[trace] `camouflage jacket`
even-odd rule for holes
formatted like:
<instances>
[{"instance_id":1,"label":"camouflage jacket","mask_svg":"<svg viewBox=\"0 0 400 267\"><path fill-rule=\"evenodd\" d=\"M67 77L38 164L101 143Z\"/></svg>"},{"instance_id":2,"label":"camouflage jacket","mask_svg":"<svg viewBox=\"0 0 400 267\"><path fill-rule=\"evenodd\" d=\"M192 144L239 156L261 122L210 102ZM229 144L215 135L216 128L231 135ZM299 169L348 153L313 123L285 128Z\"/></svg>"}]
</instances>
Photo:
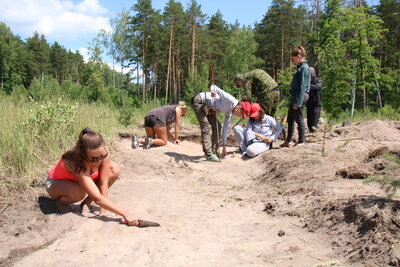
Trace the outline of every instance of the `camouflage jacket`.
<instances>
[{"instance_id":1,"label":"camouflage jacket","mask_svg":"<svg viewBox=\"0 0 400 267\"><path fill-rule=\"evenodd\" d=\"M276 81L262 69L256 69L251 71L244 74L243 77L244 84L245 94L248 100L251 101L253 97L257 99L261 99L266 97L270 93L272 89L276 88L278 85Z\"/></svg>"}]
</instances>

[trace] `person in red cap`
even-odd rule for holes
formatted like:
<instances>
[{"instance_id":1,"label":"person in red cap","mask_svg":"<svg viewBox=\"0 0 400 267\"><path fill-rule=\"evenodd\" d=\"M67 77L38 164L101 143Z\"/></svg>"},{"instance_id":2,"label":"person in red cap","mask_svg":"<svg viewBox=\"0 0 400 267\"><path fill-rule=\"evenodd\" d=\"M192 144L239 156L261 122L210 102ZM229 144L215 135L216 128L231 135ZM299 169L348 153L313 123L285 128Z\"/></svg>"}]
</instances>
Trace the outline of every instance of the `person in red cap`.
<instances>
[{"instance_id":1,"label":"person in red cap","mask_svg":"<svg viewBox=\"0 0 400 267\"><path fill-rule=\"evenodd\" d=\"M219 139L222 139L222 157L227 154L226 149L227 138L229 130L229 125L233 116L239 116L245 119L250 111L250 104L247 102L240 102L234 97L221 89L217 85L212 85L209 92L202 92L193 97L191 102L192 106L200 125L201 133L201 139L203 150L208 161L219 161L218 151L219 149ZM222 138L220 134L221 126L216 116L217 112L225 114L224 123L222 129Z\"/></svg>"},{"instance_id":2,"label":"person in red cap","mask_svg":"<svg viewBox=\"0 0 400 267\"><path fill-rule=\"evenodd\" d=\"M274 118L270 116L265 114L265 112L258 103L252 103L250 109L249 120L245 129L239 125L234 127L234 132L236 140L239 145L239 149L243 155L244 154L250 157L255 157L260 154L269 149L272 148L272 144L278 137L282 131L282 127L278 124Z\"/></svg>"}]
</instances>

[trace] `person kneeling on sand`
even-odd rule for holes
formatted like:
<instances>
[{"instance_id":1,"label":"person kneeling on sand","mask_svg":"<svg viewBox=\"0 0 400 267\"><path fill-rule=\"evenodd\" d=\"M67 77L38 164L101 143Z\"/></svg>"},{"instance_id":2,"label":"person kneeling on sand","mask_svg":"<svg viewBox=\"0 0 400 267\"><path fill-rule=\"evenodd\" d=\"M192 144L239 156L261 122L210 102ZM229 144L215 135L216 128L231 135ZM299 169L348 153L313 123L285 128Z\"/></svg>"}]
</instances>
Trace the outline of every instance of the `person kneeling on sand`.
<instances>
[{"instance_id":1,"label":"person kneeling on sand","mask_svg":"<svg viewBox=\"0 0 400 267\"><path fill-rule=\"evenodd\" d=\"M136 135L131 138L131 146L133 149L137 149L141 143L144 149L149 149L152 145L157 146L164 146L168 143L168 139L172 140L175 144L179 144L179 139L181 117L186 116L187 108L185 102L181 101L178 105L172 105L164 106L154 109L150 110L147 114L144 119L144 124L147 138L143 139L139 139ZM174 122L175 128L175 136L170 132L169 128Z\"/></svg>"},{"instance_id":2,"label":"person kneeling on sand","mask_svg":"<svg viewBox=\"0 0 400 267\"><path fill-rule=\"evenodd\" d=\"M237 116L245 118L250 110L250 104L247 102L240 102L234 97L221 89L217 85L212 85L209 92L202 92L193 97L191 102L192 106L200 125L201 131L201 140L203 151L208 161L219 162L219 142L221 126L217 118L217 112L221 112L225 114L224 124L222 131L222 156L226 156L226 146L229 129L229 125L233 116Z\"/></svg>"},{"instance_id":3,"label":"person kneeling on sand","mask_svg":"<svg viewBox=\"0 0 400 267\"><path fill-rule=\"evenodd\" d=\"M272 144L278 137L282 131L282 127L277 123L273 117L266 115L264 110L260 106L258 103L251 104L250 118L245 129L239 125L234 127L234 132L236 140L239 145L239 149L242 154L246 154L250 157L255 157L260 154L269 149L272 148Z\"/></svg>"},{"instance_id":4,"label":"person kneeling on sand","mask_svg":"<svg viewBox=\"0 0 400 267\"><path fill-rule=\"evenodd\" d=\"M120 175L120 166L111 160L110 152L100 134L88 128L84 128L81 132L78 140L75 146L70 150L64 153L61 158L55 166L49 169L45 181L45 187L50 197L57 200L57 206L60 212L67 212L71 210L68 204L71 204L83 200L80 205L82 214L90 211L90 205L93 201L100 206L100 215L104 215L107 210L122 216L127 224L136 226L140 223L130 212L114 204L108 197L108 192L110 188Z\"/></svg>"}]
</instances>

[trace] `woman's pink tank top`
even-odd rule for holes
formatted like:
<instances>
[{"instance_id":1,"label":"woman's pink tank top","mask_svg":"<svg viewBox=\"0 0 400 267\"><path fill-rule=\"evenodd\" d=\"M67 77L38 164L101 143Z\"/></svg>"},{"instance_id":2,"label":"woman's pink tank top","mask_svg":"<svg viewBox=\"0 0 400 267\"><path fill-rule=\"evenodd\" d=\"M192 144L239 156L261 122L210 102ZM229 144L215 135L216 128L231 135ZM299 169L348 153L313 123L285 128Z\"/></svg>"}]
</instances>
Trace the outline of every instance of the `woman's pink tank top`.
<instances>
[{"instance_id":1,"label":"woman's pink tank top","mask_svg":"<svg viewBox=\"0 0 400 267\"><path fill-rule=\"evenodd\" d=\"M60 180L67 180L78 181L75 175L70 172L65 166L64 163L64 159L60 159L58 163L53 167L48 170L48 175L51 179ZM99 172L97 171L93 173L89 176L93 179L97 179L99 176Z\"/></svg>"}]
</instances>

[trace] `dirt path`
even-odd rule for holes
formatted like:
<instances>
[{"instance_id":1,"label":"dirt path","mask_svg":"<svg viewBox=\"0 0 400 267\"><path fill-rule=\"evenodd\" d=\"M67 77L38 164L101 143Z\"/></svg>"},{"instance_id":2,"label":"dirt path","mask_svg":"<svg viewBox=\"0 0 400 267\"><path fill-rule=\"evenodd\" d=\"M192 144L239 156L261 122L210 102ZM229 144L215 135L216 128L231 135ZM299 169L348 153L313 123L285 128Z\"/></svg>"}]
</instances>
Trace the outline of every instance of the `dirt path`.
<instances>
[{"instance_id":1,"label":"dirt path","mask_svg":"<svg viewBox=\"0 0 400 267\"><path fill-rule=\"evenodd\" d=\"M238 154L232 159L232 154L220 164L205 161L200 156L201 148L197 143L183 142L178 146L170 144L166 147L147 150L131 150L129 141L125 138L118 146L118 161L123 165L123 176L111 191L111 198L136 213L139 217L160 222L163 227L142 229L121 225L116 222L98 218L86 219L72 214L64 215L74 222L69 230L61 235L53 244L33 253L15 264L17 266L56 266L69 266L79 264L85 264L101 266L228 266L236 265L277 266L309 266L329 260L332 253L329 242L318 235L299 227L297 218L283 220L278 217L272 217L263 212L265 205L257 191L252 177L260 171L258 159L243 161ZM279 230L284 230L285 236L278 236Z\"/></svg>"},{"instance_id":2,"label":"dirt path","mask_svg":"<svg viewBox=\"0 0 400 267\"><path fill-rule=\"evenodd\" d=\"M128 208L142 219L158 221L163 227L157 228L139 228L122 225L115 216L86 218L74 213L59 215L53 213L53 202L44 197L38 197L38 206L32 207L26 203L27 209L8 208L0 217L0 242L5 245L0 252L0 266L71 266L83 264L101 266L313 266L381 266L389 264L396 266L400 260L400 198L387 199L385 194L376 183L365 184L361 179L374 175L388 175L392 177L400 177L400 122L372 121L345 127L336 127L325 136L325 142L321 142L323 133L308 137L309 145L287 149L273 149L254 159L244 161L239 154L233 155L234 147L227 148L230 154L220 163L207 162L202 156L201 145L186 140L179 145L169 144L165 147L158 148L131 150L129 139L122 139L115 144L114 159L123 166L123 175L110 191L110 197L122 206Z\"/></svg>"}]
</instances>

